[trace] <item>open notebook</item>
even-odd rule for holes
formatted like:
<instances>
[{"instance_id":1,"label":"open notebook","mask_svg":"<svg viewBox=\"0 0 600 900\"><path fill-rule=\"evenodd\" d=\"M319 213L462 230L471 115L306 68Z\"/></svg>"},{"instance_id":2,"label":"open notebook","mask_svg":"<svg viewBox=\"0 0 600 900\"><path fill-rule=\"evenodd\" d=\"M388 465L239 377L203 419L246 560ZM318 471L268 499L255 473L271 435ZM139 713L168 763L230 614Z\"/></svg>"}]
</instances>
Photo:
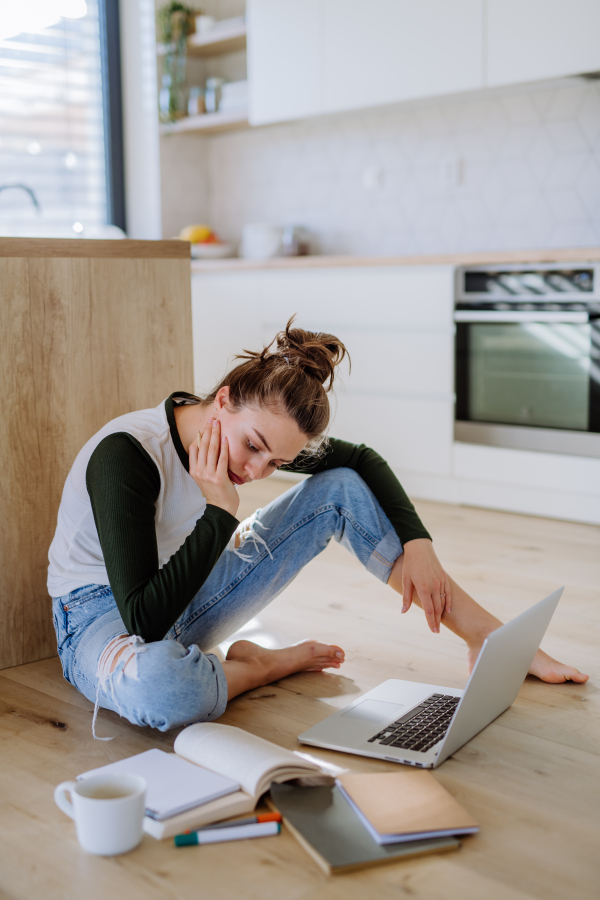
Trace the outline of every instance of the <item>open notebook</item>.
<instances>
[{"instance_id":1,"label":"open notebook","mask_svg":"<svg viewBox=\"0 0 600 900\"><path fill-rule=\"evenodd\" d=\"M334 778L323 771L318 761L303 753L288 751L270 742L235 727L214 723L198 723L185 728L176 738L174 746L175 755L152 751L185 766L185 776L172 788L171 803L172 814L165 816L166 805L162 806L163 813L159 815L150 806L160 787L148 774L137 767L143 754L85 773L83 777L119 768L119 772L131 772L143 775L149 783L147 814L144 820L144 830L157 839L162 839L218 821L253 810L260 796L269 789L272 782L280 783L295 779L309 786L333 784ZM206 792L204 796L191 790L190 772L200 775L192 780L195 787L203 786Z\"/></svg>"},{"instance_id":2,"label":"open notebook","mask_svg":"<svg viewBox=\"0 0 600 900\"><path fill-rule=\"evenodd\" d=\"M78 780L101 774L135 774L144 777L147 783L146 804L146 816L161 821L240 790L240 784L236 781L195 765L176 755L154 748L126 759L89 771L78 776Z\"/></svg>"}]
</instances>

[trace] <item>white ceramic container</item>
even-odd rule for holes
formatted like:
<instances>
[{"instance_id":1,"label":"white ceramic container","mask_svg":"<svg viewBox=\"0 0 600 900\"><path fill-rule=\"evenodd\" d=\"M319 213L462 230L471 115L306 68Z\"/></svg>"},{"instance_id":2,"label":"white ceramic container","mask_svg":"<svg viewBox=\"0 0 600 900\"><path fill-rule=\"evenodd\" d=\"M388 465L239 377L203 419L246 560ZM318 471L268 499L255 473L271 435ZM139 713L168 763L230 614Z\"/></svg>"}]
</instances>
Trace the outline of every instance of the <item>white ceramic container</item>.
<instances>
[{"instance_id":1,"label":"white ceramic container","mask_svg":"<svg viewBox=\"0 0 600 900\"><path fill-rule=\"evenodd\" d=\"M282 226L259 223L251 223L244 226L243 230L240 255L245 259L264 260L281 255L283 231Z\"/></svg>"}]
</instances>

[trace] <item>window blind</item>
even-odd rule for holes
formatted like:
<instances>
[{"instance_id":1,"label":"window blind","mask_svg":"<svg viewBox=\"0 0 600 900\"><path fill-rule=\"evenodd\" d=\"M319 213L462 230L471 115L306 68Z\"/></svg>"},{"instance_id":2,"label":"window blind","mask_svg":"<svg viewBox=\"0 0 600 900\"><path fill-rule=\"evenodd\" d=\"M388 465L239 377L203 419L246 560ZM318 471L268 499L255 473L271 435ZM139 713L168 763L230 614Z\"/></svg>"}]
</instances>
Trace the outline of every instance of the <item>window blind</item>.
<instances>
[{"instance_id":1,"label":"window blind","mask_svg":"<svg viewBox=\"0 0 600 900\"><path fill-rule=\"evenodd\" d=\"M108 222L107 186L102 86L102 62L98 0L29 0L25 3L13 0L14 11L9 11L7 0L0 3L0 188L0 234L54 234L73 237L91 232Z\"/></svg>"}]
</instances>

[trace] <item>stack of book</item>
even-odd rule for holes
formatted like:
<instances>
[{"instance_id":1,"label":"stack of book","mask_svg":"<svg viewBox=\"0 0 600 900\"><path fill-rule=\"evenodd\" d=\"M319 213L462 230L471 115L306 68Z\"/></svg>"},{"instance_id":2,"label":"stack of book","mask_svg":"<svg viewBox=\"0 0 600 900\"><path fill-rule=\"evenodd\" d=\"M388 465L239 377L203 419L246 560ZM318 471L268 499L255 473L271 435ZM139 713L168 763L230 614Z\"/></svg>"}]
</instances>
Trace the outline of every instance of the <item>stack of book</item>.
<instances>
[{"instance_id":1,"label":"stack of book","mask_svg":"<svg viewBox=\"0 0 600 900\"><path fill-rule=\"evenodd\" d=\"M175 740L174 754L154 749L82 774L77 780L101 773L138 774L145 778L148 784L144 830L159 840L252 811L260 797L272 784L293 780L305 785L331 786L335 780L305 754L288 751L238 728L214 723L199 723L186 727Z\"/></svg>"},{"instance_id":2,"label":"stack of book","mask_svg":"<svg viewBox=\"0 0 600 900\"><path fill-rule=\"evenodd\" d=\"M272 785L270 806L282 813L283 822L320 867L329 875L405 858L456 849L461 845L456 837L479 831L477 823L436 780L432 773L407 767L397 772L358 774L347 773L339 777L334 787L299 788L291 784Z\"/></svg>"},{"instance_id":3,"label":"stack of book","mask_svg":"<svg viewBox=\"0 0 600 900\"><path fill-rule=\"evenodd\" d=\"M176 739L173 754L154 749L79 775L79 779L107 772L140 774L148 781L144 830L158 840L179 835L252 811L260 797L268 791L267 803L282 816L284 825L325 872L331 874L410 857L454 849L460 846L457 837L478 831L478 825L428 771L404 767L394 772L355 774L324 763L300 752L290 752L238 728L212 723L201 723L186 727ZM183 843L207 843L210 836L200 832L196 839L186 838ZM251 830L234 837L252 837ZM218 833L215 839L224 839L228 836Z\"/></svg>"}]
</instances>

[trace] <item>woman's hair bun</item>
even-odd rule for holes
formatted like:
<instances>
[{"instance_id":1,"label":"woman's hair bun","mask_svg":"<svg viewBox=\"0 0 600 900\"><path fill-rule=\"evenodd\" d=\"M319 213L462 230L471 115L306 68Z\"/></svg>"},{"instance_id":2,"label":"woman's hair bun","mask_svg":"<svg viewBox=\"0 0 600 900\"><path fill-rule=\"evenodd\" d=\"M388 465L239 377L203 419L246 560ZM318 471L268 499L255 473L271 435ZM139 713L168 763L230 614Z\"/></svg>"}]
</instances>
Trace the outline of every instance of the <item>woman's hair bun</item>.
<instances>
[{"instance_id":1,"label":"woman's hair bun","mask_svg":"<svg viewBox=\"0 0 600 900\"><path fill-rule=\"evenodd\" d=\"M291 316L284 330L278 333L274 339L277 349L275 353L269 353L270 347L265 349L263 359L278 357L287 364L301 368L306 374L315 378L323 385L326 391L331 390L335 375L335 369L346 356L350 362L348 351L342 342L332 334L308 331L293 326L295 316Z\"/></svg>"},{"instance_id":2,"label":"woman's hair bun","mask_svg":"<svg viewBox=\"0 0 600 900\"><path fill-rule=\"evenodd\" d=\"M327 333L307 331L293 326L295 316L291 316L283 332L279 332L270 344L259 351L246 350L236 356L241 362L229 371L211 393L202 399L205 404L212 403L220 390L226 386L228 390L228 400L234 412L243 407L252 406L277 410L281 407L294 420L300 431L307 439L306 452L313 456L324 451L326 444L324 436L330 417L330 407L327 392L331 390L337 365L347 357L350 364L348 350L336 336Z\"/></svg>"}]
</instances>

